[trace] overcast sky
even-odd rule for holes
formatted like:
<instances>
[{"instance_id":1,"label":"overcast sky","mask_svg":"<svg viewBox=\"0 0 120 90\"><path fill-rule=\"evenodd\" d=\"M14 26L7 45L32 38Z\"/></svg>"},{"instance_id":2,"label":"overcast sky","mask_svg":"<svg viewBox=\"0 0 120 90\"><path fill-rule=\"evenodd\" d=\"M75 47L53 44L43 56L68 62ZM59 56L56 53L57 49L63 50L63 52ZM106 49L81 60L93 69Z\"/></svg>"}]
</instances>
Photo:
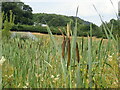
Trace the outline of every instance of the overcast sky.
<instances>
[{"instance_id":1,"label":"overcast sky","mask_svg":"<svg viewBox=\"0 0 120 90\"><path fill-rule=\"evenodd\" d=\"M111 0L113 2L114 8L112 5L110 1L110 0L20 0L22 1L26 4L30 5L32 7L33 11L33 13L43 13L58 14L70 16L75 16L76 10L78 5L79 7L78 17L80 17L80 18L85 20L88 21L92 22L97 25L100 25L101 23L100 19L97 13L93 7L93 3L95 5L98 11L101 15L104 21L108 21L113 18L117 19L116 18L115 11L117 14L118 10L118 1L120 1L120 0Z\"/></svg>"}]
</instances>

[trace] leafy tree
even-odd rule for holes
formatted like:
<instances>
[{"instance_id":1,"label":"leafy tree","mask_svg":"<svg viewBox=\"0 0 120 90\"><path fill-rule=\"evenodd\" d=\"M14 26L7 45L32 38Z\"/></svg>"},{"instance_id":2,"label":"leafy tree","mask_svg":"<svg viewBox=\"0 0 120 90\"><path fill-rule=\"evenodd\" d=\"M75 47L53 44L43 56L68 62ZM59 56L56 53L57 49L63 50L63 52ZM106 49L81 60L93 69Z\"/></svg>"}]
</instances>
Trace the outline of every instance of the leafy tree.
<instances>
[{"instance_id":1,"label":"leafy tree","mask_svg":"<svg viewBox=\"0 0 120 90\"><path fill-rule=\"evenodd\" d=\"M120 28L119 24L120 26L120 20L111 19L110 21L105 23L106 29L106 31L108 26L109 30L111 30L112 34L116 37L119 33L120 29L119 26ZM103 23L100 27L102 30L104 34L104 38L105 37L105 33L103 29ZM109 32L108 31L108 33L109 33Z\"/></svg>"},{"instance_id":2,"label":"leafy tree","mask_svg":"<svg viewBox=\"0 0 120 90\"><path fill-rule=\"evenodd\" d=\"M72 28L75 24L75 22L76 18L72 16L68 16L60 15L52 14L40 13L36 13L38 14L34 14L33 17L34 22L44 24L47 22L48 25L51 26L66 26L67 24L67 23L71 22L72 24ZM78 21L78 24L84 24L89 23L77 17Z\"/></svg>"},{"instance_id":3,"label":"leafy tree","mask_svg":"<svg viewBox=\"0 0 120 90\"><path fill-rule=\"evenodd\" d=\"M64 18L56 17L57 18L52 18L49 22L48 24L51 26L66 26L66 25L68 21Z\"/></svg>"},{"instance_id":4,"label":"leafy tree","mask_svg":"<svg viewBox=\"0 0 120 90\"><path fill-rule=\"evenodd\" d=\"M2 11L4 11L4 13L8 15L8 19L10 14L9 11L12 10L14 15L15 15L15 24L21 23L19 24L25 24L32 25L33 23L32 19L33 17L32 12L32 8L28 5L26 5L22 2L3 2L2 5ZM4 23L4 20L3 21Z\"/></svg>"}]
</instances>

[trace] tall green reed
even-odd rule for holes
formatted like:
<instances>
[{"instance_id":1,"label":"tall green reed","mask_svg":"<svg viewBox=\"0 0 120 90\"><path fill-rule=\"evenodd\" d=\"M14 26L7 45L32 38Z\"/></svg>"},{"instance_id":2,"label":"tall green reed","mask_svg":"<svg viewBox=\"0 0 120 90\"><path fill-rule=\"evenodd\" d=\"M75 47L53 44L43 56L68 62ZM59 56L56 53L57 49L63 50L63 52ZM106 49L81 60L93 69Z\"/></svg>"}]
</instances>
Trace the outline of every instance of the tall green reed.
<instances>
[{"instance_id":1,"label":"tall green reed","mask_svg":"<svg viewBox=\"0 0 120 90\"><path fill-rule=\"evenodd\" d=\"M2 57L2 17L1 8L0 11L0 60ZM0 89L2 89L2 66L0 66ZM0 3L0 8L1 6L1 1Z\"/></svg>"}]
</instances>

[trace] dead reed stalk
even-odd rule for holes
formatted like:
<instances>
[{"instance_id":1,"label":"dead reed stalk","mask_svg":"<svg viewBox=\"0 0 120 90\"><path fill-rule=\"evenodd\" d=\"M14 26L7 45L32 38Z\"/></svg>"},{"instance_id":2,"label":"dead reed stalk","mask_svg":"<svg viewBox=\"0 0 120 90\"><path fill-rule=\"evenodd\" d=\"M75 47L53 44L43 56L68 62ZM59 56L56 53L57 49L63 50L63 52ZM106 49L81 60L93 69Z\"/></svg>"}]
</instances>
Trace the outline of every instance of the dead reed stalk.
<instances>
[{"instance_id":1,"label":"dead reed stalk","mask_svg":"<svg viewBox=\"0 0 120 90\"><path fill-rule=\"evenodd\" d=\"M66 57L65 56L65 47L66 43L65 36L62 44L62 58Z\"/></svg>"},{"instance_id":2,"label":"dead reed stalk","mask_svg":"<svg viewBox=\"0 0 120 90\"><path fill-rule=\"evenodd\" d=\"M78 64L80 60L79 54L78 43L76 41L76 53Z\"/></svg>"},{"instance_id":3,"label":"dead reed stalk","mask_svg":"<svg viewBox=\"0 0 120 90\"><path fill-rule=\"evenodd\" d=\"M69 67L70 63L71 52L70 39L69 37L68 39L68 43L67 41L68 45L68 57L67 68Z\"/></svg>"},{"instance_id":4,"label":"dead reed stalk","mask_svg":"<svg viewBox=\"0 0 120 90\"><path fill-rule=\"evenodd\" d=\"M62 44L62 57L64 60L65 56L65 48L68 48L66 49L67 51L67 70L70 65L71 55L71 47L70 34L70 24L67 24L67 36L65 38L65 36L60 28L59 30L62 34L63 38L64 38ZM77 61L79 64L80 60L79 53L78 43L76 41L76 51Z\"/></svg>"}]
</instances>

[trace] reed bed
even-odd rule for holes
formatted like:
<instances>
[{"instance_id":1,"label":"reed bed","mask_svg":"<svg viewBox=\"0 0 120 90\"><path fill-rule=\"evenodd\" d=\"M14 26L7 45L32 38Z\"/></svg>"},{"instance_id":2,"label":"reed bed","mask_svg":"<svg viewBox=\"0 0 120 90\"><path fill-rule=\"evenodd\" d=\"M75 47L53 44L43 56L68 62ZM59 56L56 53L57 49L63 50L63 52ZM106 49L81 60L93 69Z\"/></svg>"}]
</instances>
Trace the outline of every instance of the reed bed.
<instances>
[{"instance_id":1,"label":"reed bed","mask_svg":"<svg viewBox=\"0 0 120 90\"><path fill-rule=\"evenodd\" d=\"M92 36L92 25L90 25L90 34L87 38L85 37L77 38L77 19L73 30L71 30L70 23L67 24L66 36L65 34L64 36L62 32L62 37L55 37L52 33L48 25L47 28L50 37L46 36L41 37L37 36L38 40L37 41L29 39L27 39L23 40L19 38L3 39L2 46L2 55L6 60L2 66L2 88L118 88L119 80L118 60L118 39L113 36L111 31L103 21L104 31L106 34L107 38L105 41L103 38L99 39L93 39ZM77 7L76 16L77 18L78 9Z\"/></svg>"},{"instance_id":2,"label":"reed bed","mask_svg":"<svg viewBox=\"0 0 120 90\"><path fill-rule=\"evenodd\" d=\"M116 44L113 39L108 39L108 40L105 44L103 39L97 40L92 40L91 35L92 37L92 32L91 34L87 39L83 37L76 40L75 41L76 37L74 33L72 37L72 38L67 41L66 40L67 46L66 45L61 43L65 43L65 39L63 36L63 39L58 42L57 41L58 37L54 37L48 26L48 32L50 33L50 37L42 37L38 38L38 41L28 40L30 39L22 40L18 38L14 38L9 40L5 39L3 39L2 50L2 54L5 58L6 60L3 65L2 68L3 68L2 73L2 87L5 88L117 88L118 86L118 55L117 48ZM67 48L70 46L72 48ZM91 29L92 31L92 27L91 25Z\"/></svg>"}]
</instances>

